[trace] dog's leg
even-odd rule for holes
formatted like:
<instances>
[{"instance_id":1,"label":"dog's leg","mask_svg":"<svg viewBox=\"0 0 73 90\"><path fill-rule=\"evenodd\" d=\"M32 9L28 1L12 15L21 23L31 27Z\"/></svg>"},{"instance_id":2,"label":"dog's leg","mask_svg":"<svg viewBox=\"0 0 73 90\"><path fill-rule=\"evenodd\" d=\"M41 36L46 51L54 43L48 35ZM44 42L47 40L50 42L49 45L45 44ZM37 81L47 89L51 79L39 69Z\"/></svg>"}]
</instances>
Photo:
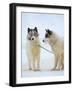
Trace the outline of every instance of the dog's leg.
<instances>
[{"instance_id":1,"label":"dog's leg","mask_svg":"<svg viewBox=\"0 0 73 90\"><path fill-rule=\"evenodd\" d=\"M30 54L28 53L27 53L28 65L28 69L31 70L32 70L32 65L31 67L32 63L31 60L32 62L32 58Z\"/></svg>"},{"instance_id":2,"label":"dog's leg","mask_svg":"<svg viewBox=\"0 0 73 90\"><path fill-rule=\"evenodd\" d=\"M62 66L61 61L60 59L58 62L58 64L56 70L59 71L61 70L61 64Z\"/></svg>"},{"instance_id":3,"label":"dog's leg","mask_svg":"<svg viewBox=\"0 0 73 90\"><path fill-rule=\"evenodd\" d=\"M29 70L32 70L31 63L31 61L30 58L28 62L29 66Z\"/></svg>"},{"instance_id":4,"label":"dog's leg","mask_svg":"<svg viewBox=\"0 0 73 90\"><path fill-rule=\"evenodd\" d=\"M39 71L40 69L40 56L38 56L36 62L37 67L36 70Z\"/></svg>"},{"instance_id":5,"label":"dog's leg","mask_svg":"<svg viewBox=\"0 0 73 90\"><path fill-rule=\"evenodd\" d=\"M55 57L55 64L53 68L50 70L52 71L56 70L57 65L58 61L58 59L56 55Z\"/></svg>"},{"instance_id":6,"label":"dog's leg","mask_svg":"<svg viewBox=\"0 0 73 90\"><path fill-rule=\"evenodd\" d=\"M62 70L64 70L64 63L62 63L61 71Z\"/></svg>"},{"instance_id":7,"label":"dog's leg","mask_svg":"<svg viewBox=\"0 0 73 90\"><path fill-rule=\"evenodd\" d=\"M62 61L61 54L58 58L58 64L56 69L59 70L61 70Z\"/></svg>"},{"instance_id":8,"label":"dog's leg","mask_svg":"<svg viewBox=\"0 0 73 90\"><path fill-rule=\"evenodd\" d=\"M35 71L35 63L33 59L32 66L32 70Z\"/></svg>"},{"instance_id":9,"label":"dog's leg","mask_svg":"<svg viewBox=\"0 0 73 90\"><path fill-rule=\"evenodd\" d=\"M64 60L63 62L64 58L62 54L60 54L58 58L58 63L57 70L63 70L64 68Z\"/></svg>"},{"instance_id":10,"label":"dog's leg","mask_svg":"<svg viewBox=\"0 0 73 90\"><path fill-rule=\"evenodd\" d=\"M62 60L61 70L64 70L64 61Z\"/></svg>"},{"instance_id":11,"label":"dog's leg","mask_svg":"<svg viewBox=\"0 0 73 90\"><path fill-rule=\"evenodd\" d=\"M62 53L62 63L61 67L62 65L61 70L64 70L64 53Z\"/></svg>"},{"instance_id":12,"label":"dog's leg","mask_svg":"<svg viewBox=\"0 0 73 90\"><path fill-rule=\"evenodd\" d=\"M32 61L32 70L35 71L36 71L35 66L35 57Z\"/></svg>"}]
</instances>

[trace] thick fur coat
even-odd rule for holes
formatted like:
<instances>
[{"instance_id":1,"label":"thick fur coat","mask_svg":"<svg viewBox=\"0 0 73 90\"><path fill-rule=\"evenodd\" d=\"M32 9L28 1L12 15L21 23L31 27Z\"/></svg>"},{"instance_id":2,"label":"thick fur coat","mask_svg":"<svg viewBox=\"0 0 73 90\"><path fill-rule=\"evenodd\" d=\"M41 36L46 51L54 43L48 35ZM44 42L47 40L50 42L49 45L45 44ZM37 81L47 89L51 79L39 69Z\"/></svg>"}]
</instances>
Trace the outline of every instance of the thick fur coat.
<instances>
[{"instance_id":1,"label":"thick fur coat","mask_svg":"<svg viewBox=\"0 0 73 90\"><path fill-rule=\"evenodd\" d=\"M38 32L36 27L33 29L28 29L27 40L26 46L27 54L28 62L29 66L29 70L31 70L35 71L40 69L40 47L38 45L40 44Z\"/></svg>"},{"instance_id":2,"label":"thick fur coat","mask_svg":"<svg viewBox=\"0 0 73 90\"><path fill-rule=\"evenodd\" d=\"M46 30L45 37L46 38L42 41L47 42L51 45L51 47L53 52L55 56L55 61L54 68L51 70L60 70L64 69L64 42L56 33L49 30Z\"/></svg>"}]
</instances>

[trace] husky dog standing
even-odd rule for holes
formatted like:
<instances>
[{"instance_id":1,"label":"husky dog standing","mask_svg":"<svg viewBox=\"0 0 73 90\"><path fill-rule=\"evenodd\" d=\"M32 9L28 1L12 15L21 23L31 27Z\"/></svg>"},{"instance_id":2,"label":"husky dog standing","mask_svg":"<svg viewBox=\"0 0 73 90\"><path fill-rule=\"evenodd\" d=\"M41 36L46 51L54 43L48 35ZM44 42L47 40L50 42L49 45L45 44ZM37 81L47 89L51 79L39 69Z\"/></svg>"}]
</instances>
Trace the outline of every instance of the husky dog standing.
<instances>
[{"instance_id":1,"label":"husky dog standing","mask_svg":"<svg viewBox=\"0 0 73 90\"><path fill-rule=\"evenodd\" d=\"M32 29L28 28L27 37L27 41L26 45L27 55L29 66L29 70L31 70L35 71L40 69L40 47L38 45L40 44L38 31L36 26L34 29Z\"/></svg>"},{"instance_id":2,"label":"husky dog standing","mask_svg":"<svg viewBox=\"0 0 73 90\"><path fill-rule=\"evenodd\" d=\"M43 42L48 42L51 46L53 52L55 56L55 64L53 69L51 70L63 70L64 68L64 43L62 39L54 32L48 29L47 28L45 35L45 40L44 38Z\"/></svg>"}]
</instances>

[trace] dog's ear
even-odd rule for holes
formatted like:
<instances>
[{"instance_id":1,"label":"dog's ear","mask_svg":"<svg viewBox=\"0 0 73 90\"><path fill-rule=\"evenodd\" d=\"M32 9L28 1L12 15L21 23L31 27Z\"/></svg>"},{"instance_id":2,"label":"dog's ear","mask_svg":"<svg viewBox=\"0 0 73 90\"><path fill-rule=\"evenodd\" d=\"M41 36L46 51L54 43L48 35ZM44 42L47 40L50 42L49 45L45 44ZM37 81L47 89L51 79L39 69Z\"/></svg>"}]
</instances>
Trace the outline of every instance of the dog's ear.
<instances>
[{"instance_id":1,"label":"dog's ear","mask_svg":"<svg viewBox=\"0 0 73 90\"><path fill-rule=\"evenodd\" d=\"M37 27L36 27L33 29L37 32L38 32Z\"/></svg>"},{"instance_id":2,"label":"dog's ear","mask_svg":"<svg viewBox=\"0 0 73 90\"><path fill-rule=\"evenodd\" d=\"M51 30L47 29L46 28L46 32L50 35L52 35L53 32Z\"/></svg>"},{"instance_id":3,"label":"dog's ear","mask_svg":"<svg viewBox=\"0 0 73 90\"><path fill-rule=\"evenodd\" d=\"M28 26L28 34L30 32L30 28Z\"/></svg>"},{"instance_id":4,"label":"dog's ear","mask_svg":"<svg viewBox=\"0 0 73 90\"><path fill-rule=\"evenodd\" d=\"M46 32L49 32L47 31L49 30L45 29Z\"/></svg>"}]
</instances>

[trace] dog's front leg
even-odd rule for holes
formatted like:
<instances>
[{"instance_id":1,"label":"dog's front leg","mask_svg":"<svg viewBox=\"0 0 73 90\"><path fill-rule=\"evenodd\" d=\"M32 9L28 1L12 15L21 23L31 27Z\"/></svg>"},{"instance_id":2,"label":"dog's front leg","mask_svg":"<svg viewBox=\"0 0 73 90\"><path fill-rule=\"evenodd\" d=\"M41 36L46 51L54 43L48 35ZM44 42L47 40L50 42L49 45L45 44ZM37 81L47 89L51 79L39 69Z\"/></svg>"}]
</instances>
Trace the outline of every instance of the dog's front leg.
<instances>
[{"instance_id":1,"label":"dog's front leg","mask_svg":"<svg viewBox=\"0 0 73 90\"><path fill-rule=\"evenodd\" d=\"M61 56L58 58L58 64L56 69L59 70L61 70L62 61Z\"/></svg>"},{"instance_id":2,"label":"dog's front leg","mask_svg":"<svg viewBox=\"0 0 73 90\"><path fill-rule=\"evenodd\" d=\"M31 60L30 58L28 62L29 66L29 70L32 70L31 64Z\"/></svg>"},{"instance_id":3,"label":"dog's front leg","mask_svg":"<svg viewBox=\"0 0 73 90\"><path fill-rule=\"evenodd\" d=\"M55 55L55 64L53 68L54 69L50 69L53 70L51 71L56 70L57 65L58 61L58 59Z\"/></svg>"},{"instance_id":4,"label":"dog's front leg","mask_svg":"<svg viewBox=\"0 0 73 90\"><path fill-rule=\"evenodd\" d=\"M35 59L33 59L32 62L32 70L35 71L36 71L35 66Z\"/></svg>"},{"instance_id":5,"label":"dog's front leg","mask_svg":"<svg viewBox=\"0 0 73 90\"><path fill-rule=\"evenodd\" d=\"M36 70L39 71L40 69L40 56L38 56L36 62L37 67Z\"/></svg>"},{"instance_id":6,"label":"dog's front leg","mask_svg":"<svg viewBox=\"0 0 73 90\"><path fill-rule=\"evenodd\" d=\"M28 60L28 69L31 70L32 70L31 64L32 62L31 63L32 59L30 56L27 56Z\"/></svg>"}]
</instances>

